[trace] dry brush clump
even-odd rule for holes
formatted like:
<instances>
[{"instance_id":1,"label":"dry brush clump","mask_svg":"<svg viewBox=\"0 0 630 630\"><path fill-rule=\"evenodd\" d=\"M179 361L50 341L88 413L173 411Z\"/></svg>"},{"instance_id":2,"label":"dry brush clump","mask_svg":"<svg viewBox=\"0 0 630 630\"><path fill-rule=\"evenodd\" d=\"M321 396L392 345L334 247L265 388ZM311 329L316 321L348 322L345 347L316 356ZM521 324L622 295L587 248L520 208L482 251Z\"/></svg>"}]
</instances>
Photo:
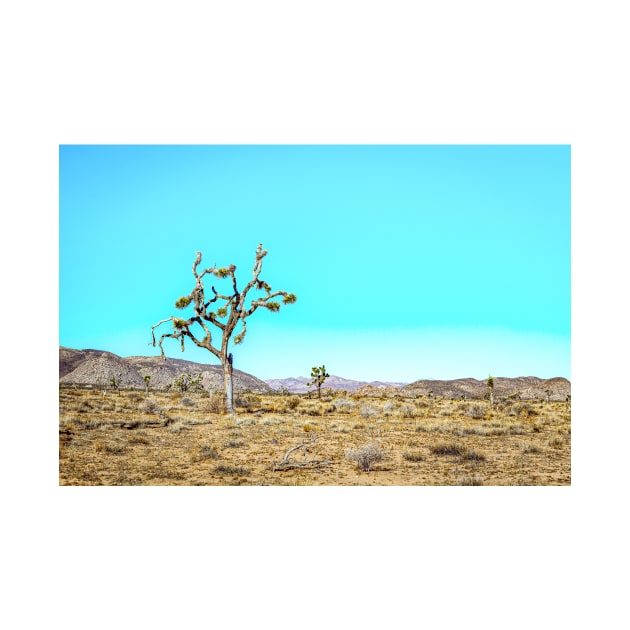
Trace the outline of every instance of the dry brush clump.
<instances>
[{"instance_id":1,"label":"dry brush clump","mask_svg":"<svg viewBox=\"0 0 630 630\"><path fill-rule=\"evenodd\" d=\"M437 455L451 456L458 456L464 460L475 461L484 461L487 457L475 449L459 442L455 441L451 441L447 442L441 442L431 446L431 452Z\"/></svg>"},{"instance_id":2,"label":"dry brush clump","mask_svg":"<svg viewBox=\"0 0 630 630\"><path fill-rule=\"evenodd\" d=\"M484 486L484 479L481 475L477 474L468 474L459 478L455 485L462 486Z\"/></svg>"},{"instance_id":3,"label":"dry brush clump","mask_svg":"<svg viewBox=\"0 0 630 630\"><path fill-rule=\"evenodd\" d=\"M360 407L359 415L363 418L376 418L379 414L379 408L372 404L365 404Z\"/></svg>"},{"instance_id":4,"label":"dry brush clump","mask_svg":"<svg viewBox=\"0 0 630 630\"><path fill-rule=\"evenodd\" d=\"M359 470L366 472L370 472L373 468L374 464L383 460L385 455L384 452L378 444L374 443L371 443L356 450L348 450L346 453L347 458L354 462Z\"/></svg>"},{"instance_id":5,"label":"dry brush clump","mask_svg":"<svg viewBox=\"0 0 630 630\"><path fill-rule=\"evenodd\" d=\"M348 398L337 398L334 402L335 411L342 414L352 414L356 411L357 407L356 403L352 400Z\"/></svg>"},{"instance_id":6,"label":"dry brush clump","mask_svg":"<svg viewBox=\"0 0 630 630\"><path fill-rule=\"evenodd\" d=\"M403 458L408 461L416 463L417 462L425 461L426 458L424 453L418 450L408 450L403 452Z\"/></svg>"},{"instance_id":7,"label":"dry brush clump","mask_svg":"<svg viewBox=\"0 0 630 630\"><path fill-rule=\"evenodd\" d=\"M417 405L407 404L402 404L396 411L396 416L403 418L414 418L420 415Z\"/></svg>"}]
</instances>

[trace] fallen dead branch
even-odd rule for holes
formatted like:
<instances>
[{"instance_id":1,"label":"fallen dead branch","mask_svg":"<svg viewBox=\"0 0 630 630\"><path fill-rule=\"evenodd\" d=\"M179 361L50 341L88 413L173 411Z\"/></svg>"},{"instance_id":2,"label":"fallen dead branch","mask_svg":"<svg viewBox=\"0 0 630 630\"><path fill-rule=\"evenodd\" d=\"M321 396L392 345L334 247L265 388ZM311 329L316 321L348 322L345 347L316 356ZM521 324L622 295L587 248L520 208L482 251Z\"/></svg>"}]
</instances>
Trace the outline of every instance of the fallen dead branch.
<instances>
[{"instance_id":1,"label":"fallen dead branch","mask_svg":"<svg viewBox=\"0 0 630 630\"><path fill-rule=\"evenodd\" d=\"M310 445L317 441L317 437L312 437L289 449L281 460L273 465L273 471L283 471L293 469L302 469L317 468L325 466L330 466L330 460L306 459L308 454ZM302 461L291 460L291 455L303 448L304 458Z\"/></svg>"}]
</instances>

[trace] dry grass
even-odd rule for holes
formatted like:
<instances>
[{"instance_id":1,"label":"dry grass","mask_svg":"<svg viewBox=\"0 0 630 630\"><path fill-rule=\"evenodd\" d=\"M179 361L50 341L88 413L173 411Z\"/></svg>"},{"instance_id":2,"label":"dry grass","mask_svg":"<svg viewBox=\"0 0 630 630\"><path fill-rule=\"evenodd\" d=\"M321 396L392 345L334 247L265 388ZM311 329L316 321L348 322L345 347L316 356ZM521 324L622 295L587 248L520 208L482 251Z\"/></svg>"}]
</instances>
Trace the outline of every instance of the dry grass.
<instances>
[{"instance_id":1,"label":"dry grass","mask_svg":"<svg viewBox=\"0 0 630 630\"><path fill-rule=\"evenodd\" d=\"M60 388L59 447L60 485L470 485L571 485L571 402L525 402L505 405L423 398L398 400L341 395L317 401L296 395L238 395L236 416L222 415L217 396L152 392L149 398L129 390L103 396L100 391ZM326 466L291 470L275 466L289 449L307 439L308 447L293 460L297 466L302 460L327 462ZM368 446L372 455L365 466L360 453Z\"/></svg>"}]
</instances>

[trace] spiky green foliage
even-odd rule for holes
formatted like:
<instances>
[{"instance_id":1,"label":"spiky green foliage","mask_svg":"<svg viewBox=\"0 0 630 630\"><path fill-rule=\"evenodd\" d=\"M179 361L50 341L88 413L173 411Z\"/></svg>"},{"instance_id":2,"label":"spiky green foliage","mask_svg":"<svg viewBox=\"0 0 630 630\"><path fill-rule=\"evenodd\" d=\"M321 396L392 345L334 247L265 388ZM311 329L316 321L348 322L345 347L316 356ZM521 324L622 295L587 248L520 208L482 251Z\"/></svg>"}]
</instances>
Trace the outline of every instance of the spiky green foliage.
<instances>
[{"instance_id":1,"label":"spiky green foliage","mask_svg":"<svg viewBox=\"0 0 630 630\"><path fill-rule=\"evenodd\" d=\"M182 296L177 300L175 304L176 308L180 309L180 310L186 307L191 303L192 299L190 296Z\"/></svg>"}]
</instances>

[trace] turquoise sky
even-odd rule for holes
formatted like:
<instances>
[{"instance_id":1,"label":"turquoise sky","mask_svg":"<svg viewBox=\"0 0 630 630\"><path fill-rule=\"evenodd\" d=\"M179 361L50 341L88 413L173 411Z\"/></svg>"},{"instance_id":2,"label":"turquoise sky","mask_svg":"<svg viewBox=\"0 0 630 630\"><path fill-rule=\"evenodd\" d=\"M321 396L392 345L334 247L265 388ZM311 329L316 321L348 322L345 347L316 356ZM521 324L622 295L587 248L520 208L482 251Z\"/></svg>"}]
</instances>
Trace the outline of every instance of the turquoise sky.
<instances>
[{"instance_id":1,"label":"turquoise sky","mask_svg":"<svg viewBox=\"0 0 630 630\"><path fill-rule=\"evenodd\" d=\"M310 374L310 366L325 364L329 373L355 379L411 381L418 379L502 376L570 377L570 275L571 191L569 146L389 146L385 145L325 146L84 146L60 146L60 346L109 350L122 356L159 354L149 343L152 324L177 313L173 302L194 287L191 268L197 250L203 252L203 266L235 264L240 286L249 280L258 242L268 250L261 277L274 288L296 293L298 301L274 314L259 309L249 321L246 341L234 349L235 367L267 379ZM189 344L183 354L177 341L164 342L168 356L216 364L214 356Z\"/></svg>"}]
</instances>

